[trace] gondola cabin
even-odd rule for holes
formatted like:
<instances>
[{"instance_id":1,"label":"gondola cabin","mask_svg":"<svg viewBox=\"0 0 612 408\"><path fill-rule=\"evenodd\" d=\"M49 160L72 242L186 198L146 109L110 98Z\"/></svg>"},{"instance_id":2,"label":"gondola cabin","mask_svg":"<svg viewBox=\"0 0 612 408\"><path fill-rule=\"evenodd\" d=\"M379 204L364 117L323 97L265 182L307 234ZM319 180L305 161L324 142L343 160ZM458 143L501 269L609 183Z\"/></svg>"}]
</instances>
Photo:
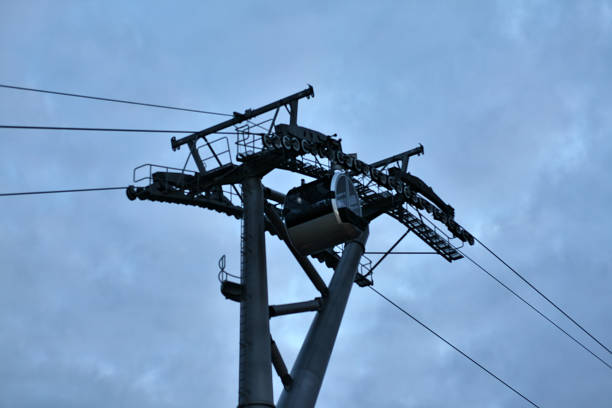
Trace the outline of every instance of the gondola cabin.
<instances>
[{"instance_id":1,"label":"gondola cabin","mask_svg":"<svg viewBox=\"0 0 612 408\"><path fill-rule=\"evenodd\" d=\"M362 214L359 196L349 176L345 173L337 172L331 176L325 177L292 189L287 193L283 210L283 215L290 239L298 251L304 255L311 254L355 238L366 228L366 222L361 218Z\"/></svg>"}]
</instances>

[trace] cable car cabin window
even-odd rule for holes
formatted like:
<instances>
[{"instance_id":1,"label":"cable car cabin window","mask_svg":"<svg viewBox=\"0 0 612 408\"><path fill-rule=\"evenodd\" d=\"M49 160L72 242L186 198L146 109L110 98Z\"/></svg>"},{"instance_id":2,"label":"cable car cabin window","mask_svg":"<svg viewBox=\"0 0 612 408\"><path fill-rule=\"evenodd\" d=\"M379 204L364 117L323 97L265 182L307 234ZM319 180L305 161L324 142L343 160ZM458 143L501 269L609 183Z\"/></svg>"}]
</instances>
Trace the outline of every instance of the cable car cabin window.
<instances>
[{"instance_id":1,"label":"cable car cabin window","mask_svg":"<svg viewBox=\"0 0 612 408\"><path fill-rule=\"evenodd\" d=\"M368 225L361 217L361 207L359 197L349 176L343 173L337 172L333 175L303 185L290 190L286 197L283 214L290 237L297 249L301 252L307 254L328 248L356 237Z\"/></svg>"},{"instance_id":2,"label":"cable car cabin window","mask_svg":"<svg viewBox=\"0 0 612 408\"><path fill-rule=\"evenodd\" d=\"M325 177L325 178L300 186L289 191L286 197L283 213L286 225L288 228L304 222L310 219L316 218L333 211L332 200L335 196L334 192L329 190L329 185L331 181L331 177Z\"/></svg>"}]
</instances>

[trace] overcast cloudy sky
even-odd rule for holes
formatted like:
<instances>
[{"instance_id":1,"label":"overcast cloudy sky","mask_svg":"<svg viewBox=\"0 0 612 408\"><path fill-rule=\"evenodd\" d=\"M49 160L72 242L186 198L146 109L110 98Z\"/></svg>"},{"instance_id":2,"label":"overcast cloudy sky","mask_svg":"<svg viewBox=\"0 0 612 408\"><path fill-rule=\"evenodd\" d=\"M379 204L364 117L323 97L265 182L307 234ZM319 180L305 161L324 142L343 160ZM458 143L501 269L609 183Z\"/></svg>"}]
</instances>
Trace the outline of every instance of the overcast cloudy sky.
<instances>
[{"instance_id":1,"label":"overcast cloudy sky","mask_svg":"<svg viewBox=\"0 0 612 408\"><path fill-rule=\"evenodd\" d=\"M342 137L345 152L358 152L361 159L370 162L423 143L426 155L411 160L410 171L432 185L457 210L455 219L501 255L608 346L612 345L612 237L610 220L612 153L612 1L350 2L274 2L28 1L6 0L0 3L0 83L228 112L257 107L313 84L316 98L300 103L300 124ZM0 198L0 407L161 407L236 406L237 402L239 306L219 294L217 258L227 253L229 272L239 272L239 221L216 213L183 206L127 200L123 191ZM435 255L395 256L386 259L375 272L375 286L542 407L609 407L612 399L612 372L464 259L450 264ZM520 407L528 404L371 292L355 285L317 405L323 407ZM148 162L176 166L184 162L187 152L170 150L169 135L0 130L0 192L128 185L135 166ZM177 129L201 129L217 122L218 117L0 89L0 124ZM274 237L267 240L271 303L310 299L317 294L288 252ZM611 356L572 325L476 245L464 250L610 363ZM313 315L273 319L271 330L288 365L292 364ZM368 251L386 250L404 230L383 216L372 224ZM300 177L272 176L264 182L286 192ZM427 249L413 236L396 248L403 251ZM275 399L281 384L275 379ZM332 271L320 270L328 280Z\"/></svg>"}]
</instances>

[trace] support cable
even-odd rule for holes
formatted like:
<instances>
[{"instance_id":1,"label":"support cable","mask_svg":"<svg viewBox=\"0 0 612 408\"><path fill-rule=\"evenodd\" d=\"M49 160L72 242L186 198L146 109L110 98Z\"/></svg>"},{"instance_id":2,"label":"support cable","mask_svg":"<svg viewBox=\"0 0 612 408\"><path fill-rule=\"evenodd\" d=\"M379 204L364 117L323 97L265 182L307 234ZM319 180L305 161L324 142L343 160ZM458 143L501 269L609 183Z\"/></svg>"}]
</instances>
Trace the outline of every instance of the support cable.
<instances>
[{"instance_id":1,"label":"support cable","mask_svg":"<svg viewBox=\"0 0 612 408\"><path fill-rule=\"evenodd\" d=\"M520 392L482 365L436 332L393 301L371 286L369 286L370 289L407 316L452 348L498 381L512 391L536 408L540 408L539 406Z\"/></svg>"},{"instance_id":2,"label":"support cable","mask_svg":"<svg viewBox=\"0 0 612 408\"><path fill-rule=\"evenodd\" d=\"M411 230L409 227L400 237L384 254L374 265L368 272L364 277L364 278L368 276L373 274L374 269L386 258L405 237Z\"/></svg>"},{"instance_id":3,"label":"support cable","mask_svg":"<svg viewBox=\"0 0 612 408\"><path fill-rule=\"evenodd\" d=\"M473 259L458 248L451 244L452 247L460 254L498 283L500 285L517 298L543 318L559 330L594 357L602 363L608 368L612 370L612 366L595 353L585 345L562 328L537 308L534 306L490 272ZM431 222L429 218L422 216L426 219Z\"/></svg>"},{"instance_id":4,"label":"support cable","mask_svg":"<svg viewBox=\"0 0 612 408\"><path fill-rule=\"evenodd\" d=\"M178 130L143 129L121 128L101 128L79 127L40 126L10 125L0 125L0 129L11 129L34 130L52 130L75 131L89 131L112 132L123 132L128 133L132 132L139 133L179 133L190 134L198 131ZM245 134L262 136L264 133L245 132L233 131L219 131L214 134L226 134L230 135Z\"/></svg>"},{"instance_id":5,"label":"support cable","mask_svg":"<svg viewBox=\"0 0 612 408\"><path fill-rule=\"evenodd\" d=\"M128 187L126 186L122 187L108 187L94 188L78 189L56 190L38 191L26 192L4 193L0 193L0 197L9 196L32 195L48 194L61 193L84 192L94 191L117 190L123 189L124 190Z\"/></svg>"},{"instance_id":6,"label":"support cable","mask_svg":"<svg viewBox=\"0 0 612 408\"><path fill-rule=\"evenodd\" d=\"M482 246L492 255L496 258L531 288L535 291L549 303L585 333L602 347L610 354L612 354L612 351L607 347L574 319L560 307L546 296L529 281L523 276L502 259L494 252L477 238L475 236L475 240Z\"/></svg>"},{"instance_id":7,"label":"support cable","mask_svg":"<svg viewBox=\"0 0 612 408\"><path fill-rule=\"evenodd\" d=\"M17 90L28 91L51 94L67 96L81 98L104 101L111 102L128 104L174 110L199 113L222 116L227 116L231 117L234 115L230 114L188 108L178 107L140 102L118 99L93 96L71 93L23 87L5 84L0 84L0 88L5 88Z\"/></svg>"},{"instance_id":8,"label":"support cable","mask_svg":"<svg viewBox=\"0 0 612 408\"><path fill-rule=\"evenodd\" d=\"M195 133L191 131L171 130L132 129L102 128L63 127L33 126L10 125L0 125L0 129L4 128L13 129L45 130L91 131L114 132L134 132L157 133ZM222 163L218 156L210 144L206 137L203 137L204 140L220 167ZM218 131L214 134L237 134L240 132L234 131ZM242 202L242 197L234 184L231 185L236 194ZM246 135L246 132L242 133ZM249 134L255 134L254 132ZM264 135L262 133L258 135Z\"/></svg>"},{"instance_id":9,"label":"support cable","mask_svg":"<svg viewBox=\"0 0 612 408\"><path fill-rule=\"evenodd\" d=\"M563 333L606 366L607 367L612 370L612 366L596 354L582 343L553 321L538 309L505 284L495 276L474 260L470 257L461 251L459 249L455 248L458 252L493 279L499 284L524 303L543 318L554 326Z\"/></svg>"}]
</instances>

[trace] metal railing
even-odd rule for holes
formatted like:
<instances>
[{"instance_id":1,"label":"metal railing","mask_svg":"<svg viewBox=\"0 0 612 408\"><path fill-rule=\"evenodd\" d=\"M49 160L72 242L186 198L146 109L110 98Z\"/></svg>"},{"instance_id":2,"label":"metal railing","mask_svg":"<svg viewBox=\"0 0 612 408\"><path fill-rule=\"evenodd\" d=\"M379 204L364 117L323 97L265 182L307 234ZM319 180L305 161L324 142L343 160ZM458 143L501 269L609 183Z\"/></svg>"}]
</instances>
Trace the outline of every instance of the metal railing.
<instances>
[{"instance_id":1,"label":"metal railing","mask_svg":"<svg viewBox=\"0 0 612 408\"><path fill-rule=\"evenodd\" d=\"M134 168L133 173L133 181L135 184L147 180L149 186L152 182L152 177L154 173L162 172L169 173L172 171L173 173L177 172L182 174L195 175L197 172L190 170L183 168L183 169L166 166L159 165L147 163ZM139 172L139 170L144 168L148 168L144 175L140 177L137 176L137 172L142 174L142 171ZM160 169L160 171L152 171L155 169Z\"/></svg>"},{"instance_id":2,"label":"metal railing","mask_svg":"<svg viewBox=\"0 0 612 408\"><path fill-rule=\"evenodd\" d=\"M420 210L416 210L419 217L421 221L432 229L439 235L443 237L447 242L451 246L455 249L463 248L466 243L456 237L451 237L441 229L428 217L423 215ZM409 211L410 206L406 203L404 203L404 208ZM452 241L456 242L457 240L460 241L460 245L455 245Z\"/></svg>"},{"instance_id":3,"label":"metal railing","mask_svg":"<svg viewBox=\"0 0 612 408\"><path fill-rule=\"evenodd\" d=\"M236 142L237 150L237 155L241 155L246 156L260 152L264 149L263 140L263 136L258 133L251 133L249 128L248 130L240 131L237 132Z\"/></svg>"},{"instance_id":4,"label":"metal railing","mask_svg":"<svg viewBox=\"0 0 612 408\"><path fill-rule=\"evenodd\" d=\"M214 164L211 169L232 163L232 154L228 137L223 136L203 144L197 147L198 153L204 148L208 148L209 155L204 155L200 154L203 163L205 168L208 168L207 163L214 159ZM223 144L225 141L225 145L223 149L218 151L214 149L215 145ZM190 153L184 166L186 166L191 156Z\"/></svg>"}]
</instances>

